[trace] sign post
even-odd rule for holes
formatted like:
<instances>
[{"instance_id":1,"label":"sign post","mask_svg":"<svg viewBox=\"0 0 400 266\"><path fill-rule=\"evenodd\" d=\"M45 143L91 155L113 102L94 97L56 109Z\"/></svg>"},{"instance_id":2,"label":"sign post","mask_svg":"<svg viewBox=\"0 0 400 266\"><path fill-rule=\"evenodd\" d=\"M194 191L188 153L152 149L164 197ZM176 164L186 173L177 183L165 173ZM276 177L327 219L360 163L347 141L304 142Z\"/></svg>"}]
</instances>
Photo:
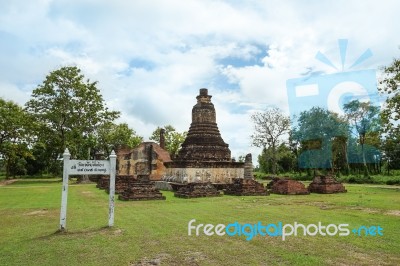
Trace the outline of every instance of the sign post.
<instances>
[{"instance_id":1,"label":"sign post","mask_svg":"<svg viewBox=\"0 0 400 266\"><path fill-rule=\"evenodd\" d=\"M114 211L115 191L115 185L116 165L116 157L117 157L114 151L112 151L110 157L109 155L110 161L110 180L109 199L109 224L108 222L109 227L112 227L114 224Z\"/></svg>"},{"instance_id":2,"label":"sign post","mask_svg":"<svg viewBox=\"0 0 400 266\"><path fill-rule=\"evenodd\" d=\"M70 160L70 154L67 148L63 155L63 178L62 195L60 217L60 231L65 231L66 229L67 195L68 197L68 179L69 175L110 175L110 181L109 204L109 227L114 226L114 212L115 190L116 161L116 155L114 151L112 151L109 157L109 161L107 160Z\"/></svg>"},{"instance_id":3,"label":"sign post","mask_svg":"<svg viewBox=\"0 0 400 266\"><path fill-rule=\"evenodd\" d=\"M68 167L65 167L69 165L70 155L69 151L66 147L64 154L63 155L63 161L64 165L63 170L63 175L62 196L61 206L60 219L60 231L64 231L66 228L66 215L67 207L68 187L68 175L69 177L68 171Z\"/></svg>"}]
</instances>

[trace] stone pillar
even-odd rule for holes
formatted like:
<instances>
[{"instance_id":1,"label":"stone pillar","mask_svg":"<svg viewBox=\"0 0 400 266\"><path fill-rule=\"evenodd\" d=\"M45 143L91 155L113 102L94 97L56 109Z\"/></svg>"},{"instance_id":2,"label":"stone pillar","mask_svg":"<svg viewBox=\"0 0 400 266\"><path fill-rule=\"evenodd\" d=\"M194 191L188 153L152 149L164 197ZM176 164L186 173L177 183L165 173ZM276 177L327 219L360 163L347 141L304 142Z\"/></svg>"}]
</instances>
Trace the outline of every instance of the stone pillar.
<instances>
[{"instance_id":1,"label":"stone pillar","mask_svg":"<svg viewBox=\"0 0 400 266\"><path fill-rule=\"evenodd\" d=\"M253 172L252 156L249 152L249 154L247 154L245 158L244 173L244 179L252 179L253 177L252 171Z\"/></svg>"},{"instance_id":2,"label":"stone pillar","mask_svg":"<svg viewBox=\"0 0 400 266\"><path fill-rule=\"evenodd\" d=\"M165 150L165 129L161 128L160 131L160 139L159 144L160 142L160 147Z\"/></svg>"}]
</instances>

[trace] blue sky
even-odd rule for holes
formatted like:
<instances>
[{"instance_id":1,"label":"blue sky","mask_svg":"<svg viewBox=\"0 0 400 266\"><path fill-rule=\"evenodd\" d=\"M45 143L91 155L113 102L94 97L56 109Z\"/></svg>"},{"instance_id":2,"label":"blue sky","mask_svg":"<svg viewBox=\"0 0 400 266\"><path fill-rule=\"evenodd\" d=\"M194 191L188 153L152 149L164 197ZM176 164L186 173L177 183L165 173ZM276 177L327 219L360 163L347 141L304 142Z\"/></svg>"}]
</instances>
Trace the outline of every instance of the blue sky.
<instances>
[{"instance_id":1,"label":"blue sky","mask_svg":"<svg viewBox=\"0 0 400 266\"><path fill-rule=\"evenodd\" d=\"M80 67L87 78L96 81L109 107L122 112L120 122L126 122L146 139L157 126L171 124L181 131L188 130L191 117L191 109L200 88L207 87L216 107L218 124L224 140L229 143L234 157L252 152L253 156L259 153L259 149L252 147L249 137L252 133L251 114L272 106L280 107L283 111L288 112L288 104L285 80L298 77L305 73L332 73L336 71L315 59L316 52L321 51L336 65L341 65L337 39L349 39L346 62L354 62L367 48L371 49L373 56L358 66L357 69L377 68L390 63L393 57L399 57L400 36L398 32L400 1L268 1L154 0L150 1L60 0L0 1L0 96L23 105L28 100L33 89L42 82L49 72L62 66L73 65Z\"/></svg>"}]
</instances>

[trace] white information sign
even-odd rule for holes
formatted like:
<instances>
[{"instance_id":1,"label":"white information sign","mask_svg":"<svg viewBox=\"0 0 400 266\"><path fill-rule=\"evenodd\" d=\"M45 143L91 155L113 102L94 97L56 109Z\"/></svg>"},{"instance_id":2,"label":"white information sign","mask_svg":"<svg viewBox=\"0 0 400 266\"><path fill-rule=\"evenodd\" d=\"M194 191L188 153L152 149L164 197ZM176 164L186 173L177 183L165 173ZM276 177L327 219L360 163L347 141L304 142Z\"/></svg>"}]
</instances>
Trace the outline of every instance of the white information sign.
<instances>
[{"instance_id":1,"label":"white information sign","mask_svg":"<svg viewBox=\"0 0 400 266\"><path fill-rule=\"evenodd\" d=\"M63 171L63 176L62 197L61 201L60 222L60 230L62 231L66 230L67 196L68 198L68 181L69 175L110 175L109 203L109 227L113 226L114 222L114 214L115 192L116 159L116 155L114 151L112 151L109 157L109 161L107 160L70 160L70 154L67 148L63 155L63 160L64 164Z\"/></svg>"},{"instance_id":2,"label":"white information sign","mask_svg":"<svg viewBox=\"0 0 400 266\"><path fill-rule=\"evenodd\" d=\"M110 162L106 160L70 160L69 163L69 175L109 175L110 173Z\"/></svg>"}]
</instances>

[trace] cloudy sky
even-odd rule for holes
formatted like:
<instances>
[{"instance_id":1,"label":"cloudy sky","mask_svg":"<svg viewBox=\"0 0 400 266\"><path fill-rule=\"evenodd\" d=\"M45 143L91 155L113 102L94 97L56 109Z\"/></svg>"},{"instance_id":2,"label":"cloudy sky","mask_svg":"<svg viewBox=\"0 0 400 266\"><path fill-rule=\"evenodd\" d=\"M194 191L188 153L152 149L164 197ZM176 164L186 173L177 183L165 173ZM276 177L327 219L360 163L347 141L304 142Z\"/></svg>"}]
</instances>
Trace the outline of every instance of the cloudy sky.
<instances>
[{"instance_id":1,"label":"cloudy sky","mask_svg":"<svg viewBox=\"0 0 400 266\"><path fill-rule=\"evenodd\" d=\"M251 152L258 154L260 149L251 147L250 136L253 132L250 114L271 107L278 107L289 114L286 80L316 73L332 74L339 71L315 59L318 50L336 65L342 66L337 39L348 39L345 68L349 66L369 47L373 54L356 69L376 69L391 62L394 57L400 57L400 30L400 2L395 0L365 1L312 1L272 1L150 0L137 1L115 0L0 0L0 97L12 100L22 105L28 100L33 89L44 80L48 73L62 66L75 65L82 69L85 76L91 80L99 82L98 86L108 106L123 113L119 122L126 122L147 140L157 126L171 124L179 131L188 130L191 120L191 109L200 88L208 88L217 111L217 121L224 140L229 143L234 157Z\"/></svg>"}]
</instances>

